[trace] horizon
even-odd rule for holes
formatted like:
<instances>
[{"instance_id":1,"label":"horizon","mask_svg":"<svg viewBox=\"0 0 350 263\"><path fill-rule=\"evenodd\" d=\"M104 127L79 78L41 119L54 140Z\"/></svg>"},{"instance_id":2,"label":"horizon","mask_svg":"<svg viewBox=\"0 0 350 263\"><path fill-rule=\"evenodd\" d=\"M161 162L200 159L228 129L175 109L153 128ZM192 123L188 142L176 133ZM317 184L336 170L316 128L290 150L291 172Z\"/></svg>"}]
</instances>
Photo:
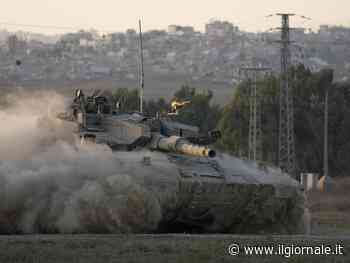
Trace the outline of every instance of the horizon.
<instances>
[{"instance_id":1,"label":"horizon","mask_svg":"<svg viewBox=\"0 0 350 263\"><path fill-rule=\"evenodd\" d=\"M53 37L62 35L70 33L75 33L82 30L87 32L91 31L95 31L101 34L108 33L106 34L119 33L125 33L128 29L133 29L138 32L138 20L135 27L131 27L125 28L121 30L107 30L96 27L91 27L85 26L73 28L62 26L52 25L36 24L38 25L29 24L3 23L0 22L0 31L4 31L10 33L23 33L36 34ZM143 27L144 34L145 33L156 30L163 31L168 31L168 26L172 25L181 26L189 26L194 28L195 32L205 33L205 29L200 30L192 25L190 24L173 23L163 28L153 28L147 27L146 29ZM222 19L208 19L207 23L202 26L204 26L212 21L229 22L238 27L240 31L250 33L257 33L266 32L270 30L262 31L246 30L239 25L228 20ZM350 25L336 24L320 24L312 28L300 27L306 30L310 29L314 32L317 32L321 26L338 27L350 28ZM43 29L48 30L51 28L59 32L51 32L43 31ZM274 29L278 28L277 24ZM11 29L15 27L17 29Z\"/></svg>"},{"instance_id":2,"label":"horizon","mask_svg":"<svg viewBox=\"0 0 350 263\"><path fill-rule=\"evenodd\" d=\"M338 0L331 3L324 3L320 5L319 1L313 0L306 2L302 0L296 0L292 3L281 3L276 0L268 0L256 3L252 0L221 0L213 2L202 2L198 0L189 1L181 0L175 2L157 0L147 1L147 3L130 0L125 3L118 3L112 0L106 0L102 3L97 1L89 1L77 0L73 2L66 0L57 1L43 0L37 0L33 2L24 2L17 0L5 3L2 7L3 15L0 20L0 28L11 32L20 31L39 33L47 35L59 35L81 29L87 30L92 28L102 33L117 32L124 32L128 29L137 29L139 18L143 21L144 31L155 30L166 30L168 25L174 24L185 26L193 26L196 31L204 32L204 25L212 19L231 22L243 31L252 32L263 32L271 28L279 26L280 22L278 17L266 19L266 16L281 12L295 13L300 16L291 18L291 26L309 28L315 30L324 24L329 25L350 27L350 18L347 13L350 8L350 3L346 0ZM313 20L306 20L300 19L301 14Z\"/></svg>"}]
</instances>

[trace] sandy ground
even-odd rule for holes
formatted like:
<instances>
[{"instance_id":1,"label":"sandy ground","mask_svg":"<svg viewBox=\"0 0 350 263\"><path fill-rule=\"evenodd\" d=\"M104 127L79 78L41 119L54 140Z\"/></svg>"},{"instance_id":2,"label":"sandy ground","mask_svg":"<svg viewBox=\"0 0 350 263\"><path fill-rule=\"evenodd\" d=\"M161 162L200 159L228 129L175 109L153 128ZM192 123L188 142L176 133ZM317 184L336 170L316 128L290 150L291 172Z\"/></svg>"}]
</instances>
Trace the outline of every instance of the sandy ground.
<instances>
[{"instance_id":1,"label":"sandy ground","mask_svg":"<svg viewBox=\"0 0 350 263\"><path fill-rule=\"evenodd\" d=\"M26 236L0 236L0 262L45 263L53 263L80 262L84 263L97 262L103 263L110 262L188 262L192 263L201 262L309 262L350 262L350 236L251 236L223 235L75 235L71 236L65 235L30 235ZM284 256L245 256L243 245L258 246L274 246L276 250L282 244L286 246L329 246L334 247L338 244L345 247L341 250L346 255L331 255L325 256L317 255L309 256L291 255L290 257ZM241 254L237 256L230 255L228 251L229 246L234 243L239 245Z\"/></svg>"}]
</instances>

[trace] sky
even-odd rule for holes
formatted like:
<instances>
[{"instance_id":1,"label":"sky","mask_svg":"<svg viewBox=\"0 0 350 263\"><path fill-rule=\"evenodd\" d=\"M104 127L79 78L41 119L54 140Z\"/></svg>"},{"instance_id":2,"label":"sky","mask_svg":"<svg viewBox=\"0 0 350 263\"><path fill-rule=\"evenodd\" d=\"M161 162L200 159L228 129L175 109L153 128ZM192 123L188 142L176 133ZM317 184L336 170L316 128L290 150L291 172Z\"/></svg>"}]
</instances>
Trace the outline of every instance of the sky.
<instances>
[{"instance_id":1,"label":"sky","mask_svg":"<svg viewBox=\"0 0 350 263\"><path fill-rule=\"evenodd\" d=\"M266 15L282 12L294 13L312 18L309 22L298 17L292 18L291 22L292 26L317 29L320 24L330 24L350 26L350 0L344 0L322 1L318 0L294 0L290 1L272 0L175 0L81 0L3 0L1 7L0 28L6 28L11 31L19 29L44 33L54 34L72 30L51 27L50 26L80 28L85 29L94 28L100 31L109 32L124 31L129 28L137 28L138 19L142 18L144 29L166 29L169 24L189 25L194 26L196 30L204 31L204 24L212 19L227 20L237 25L243 30L252 31L264 31L279 24L278 17L266 19ZM50 27L42 28L9 25L5 23L29 25L42 25Z\"/></svg>"}]
</instances>

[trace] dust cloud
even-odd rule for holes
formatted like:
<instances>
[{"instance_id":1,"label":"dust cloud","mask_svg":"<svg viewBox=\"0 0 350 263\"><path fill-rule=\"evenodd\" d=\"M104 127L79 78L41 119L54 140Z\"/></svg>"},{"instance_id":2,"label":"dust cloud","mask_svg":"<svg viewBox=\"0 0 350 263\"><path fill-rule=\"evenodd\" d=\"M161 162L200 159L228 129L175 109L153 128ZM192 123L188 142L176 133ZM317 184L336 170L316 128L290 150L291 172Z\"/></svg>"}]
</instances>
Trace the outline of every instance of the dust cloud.
<instances>
[{"instance_id":1,"label":"dust cloud","mask_svg":"<svg viewBox=\"0 0 350 263\"><path fill-rule=\"evenodd\" d=\"M72 134L72 126L55 118L56 113L64 111L68 104L62 96L52 92L36 92L29 94L22 92L18 92L8 96L9 106L0 110L0 233L110 233L151 232L155 230L163 217L165 204L175 202L169 202L169 198L173 198L169 191L165 191L172 182L163 181L163 185L156 185L157 178L164 169L160 160L158 165L145 168L141 161L145 154L151 155L153 159L162 158L155 153L113 153L107 148L101 145L87 147L74 144Z\"/></svg>"}]
</instances>

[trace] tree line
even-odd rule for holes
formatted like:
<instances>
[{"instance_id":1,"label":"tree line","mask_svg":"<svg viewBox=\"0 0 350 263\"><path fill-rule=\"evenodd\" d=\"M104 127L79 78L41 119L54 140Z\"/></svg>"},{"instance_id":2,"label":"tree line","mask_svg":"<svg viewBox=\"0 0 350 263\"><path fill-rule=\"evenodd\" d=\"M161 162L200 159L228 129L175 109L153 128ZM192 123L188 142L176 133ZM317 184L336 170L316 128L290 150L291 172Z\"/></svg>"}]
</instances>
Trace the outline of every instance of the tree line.
<instances>
[{"instance_id":1,"label":"tree line","mask_svg":"<svg viewBox=\"0 0 350 263\"><path fill-rule=\"evenodd\" d=\"M337 176L346 176L350 170L350 156L346 153L350 153L350 114L350 82L333 83L333 71L327 69L314 73L302 65L290 68L291 84L294 101L294 128L297 172L313 172L322 174L323 164L324 115L325 91L329 90L329 120L328 125L329 163L330 175ZM230 103L224 107L218 126L223 136L219 144L223 149L240 156L247 156L248 148L249 112L249 96L247 83L243 83L238 86ZM269 76L258 82L259 100L261 104L262 150L263 160L277 165L278 156L279 98L279 76Z\"/></svg>"}]
</instances>

